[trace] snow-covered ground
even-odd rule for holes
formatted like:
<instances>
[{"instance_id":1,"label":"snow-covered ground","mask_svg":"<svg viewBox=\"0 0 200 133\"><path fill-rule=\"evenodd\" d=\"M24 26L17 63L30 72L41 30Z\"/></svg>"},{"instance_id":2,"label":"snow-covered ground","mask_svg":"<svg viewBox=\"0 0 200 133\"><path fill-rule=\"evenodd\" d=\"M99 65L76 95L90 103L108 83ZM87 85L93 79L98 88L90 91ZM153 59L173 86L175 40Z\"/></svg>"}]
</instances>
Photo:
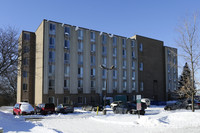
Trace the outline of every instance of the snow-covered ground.
<instances>
[{"instance_id":1,"label":"snow-covered ground","mask_svg":"<svg viewBox=\"0 0 200 133\"><path fill-rule=\"evenodd\" d=\"M156 107L158 106L154 106L147 109L145 115L138 118L138 115L124 114L114 114L110 109L107 113L107 115L103 115L101 111L97 116L96 112L90 112L84 111L79 108L76 108L74 114L55 114L44 116L40 115L24 116L12 116L12 107L0 107L0 127L2 127L5 132L25 132L48 133L107 133L131 133L135 132L146 133L190 133L188 132L195 133L200 133L200 110L196 110L194 113L188 110L164 111L162 106ZM27 120L27 118L36 118L32 120Z\"/></svg>"}]
</instances>

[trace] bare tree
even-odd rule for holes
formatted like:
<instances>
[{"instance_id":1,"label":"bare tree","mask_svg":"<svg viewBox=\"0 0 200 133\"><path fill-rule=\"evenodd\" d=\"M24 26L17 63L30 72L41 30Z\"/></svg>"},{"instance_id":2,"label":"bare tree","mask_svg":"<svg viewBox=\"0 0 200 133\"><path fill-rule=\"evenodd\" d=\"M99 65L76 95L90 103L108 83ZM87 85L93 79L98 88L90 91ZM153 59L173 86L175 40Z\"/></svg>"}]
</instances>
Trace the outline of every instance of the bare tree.
<instances>
[{"instance_id":1,"label":"bare tree","mask_svg":"<svg viewBox=\"0 0 200 133\"><path fill-rule=\"evenodd\" d=\"M9 27L7 28L3 28L5 29L0 28L0 93L4 95L6 98L10 97L14 99L15 99L16 95L17 83L17 72L18 54L19 54L18 47L18 34L16 30L13 28Z\"/></svg>"},{"instance_id":2,"label":"bare tree","mask_svg":"<svg viewBox=\"0 0 200 133\"><path fill-rule=\"evenodd\" d=\"M183 22L178 28L179 38L178 37L177 42L178 46L182 49L182 56L187 63L188 61L188 65L190 66L191 71L191 75L192 83L182 89L183 92L186 91L190 90L190 96L192 99L192 110L194 113L194 94L196 93L195 84L195 74L194 76L195 72L199 69L200 49L199 51L199 34L198 16L199 15L195 14L191 17L193 18L186 18Z\"/></svg>"}]
</instances>

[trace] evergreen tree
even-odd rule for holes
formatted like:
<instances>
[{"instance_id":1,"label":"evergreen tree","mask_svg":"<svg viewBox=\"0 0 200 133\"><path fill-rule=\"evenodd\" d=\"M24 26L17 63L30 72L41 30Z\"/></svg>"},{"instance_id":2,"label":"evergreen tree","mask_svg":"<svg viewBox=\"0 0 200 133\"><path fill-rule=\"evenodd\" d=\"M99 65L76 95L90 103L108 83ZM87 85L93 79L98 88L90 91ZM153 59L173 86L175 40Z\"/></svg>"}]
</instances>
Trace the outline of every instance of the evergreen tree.
<instances>
[{"instance_id":1,"label":"evergreen tree","mask_svg":"<svg viewBox=\"0 0 200 133\"><path fill-rule=\"evenodd\" d=\"M192 85L191 72L189 68L187 63L186 62L184 68L183 66L183 71L179 78L178 84L178 88L177 93L179 94L180 98L191 98L192 94L192 92L193 92L195 88L193 90Z\"/></svg>"}]
</instances>

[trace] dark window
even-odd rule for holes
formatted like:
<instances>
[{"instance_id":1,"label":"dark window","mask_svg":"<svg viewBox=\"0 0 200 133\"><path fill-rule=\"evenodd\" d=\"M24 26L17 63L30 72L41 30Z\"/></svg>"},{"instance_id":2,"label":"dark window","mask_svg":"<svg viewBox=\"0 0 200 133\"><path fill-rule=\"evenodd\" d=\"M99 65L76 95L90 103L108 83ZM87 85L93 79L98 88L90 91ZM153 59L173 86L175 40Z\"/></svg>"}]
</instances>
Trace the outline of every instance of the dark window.
<instances>
[{"instance_id":1,"label":"dark window","mask_svg":"<svg viewBox=\"0 0 200 133\"><path fill-rule=\"evenodd\" d=\"M28 33L24 33L24 40L30 40L30 34Z\"/></svg>"},{"instance_id":2,"label":"dark window","mask_svg":"<svg viewBox=\"0 0 200 133\"><path fill-rule=\"evenodd\" d=\"M23 49L23 53L28 53L29 51L29 47L28 46L24 46Z\"/></svg>"},{"instance_id":3,"label":"dark window","mask_svg":"<svg viewBox=\"0 0 200 133\"><path fill-rule=\"evenodd\" d=\"M23 71L23 77L26 78L28 76L27 71Z\"/></svg>"},{"instance_id":4,"label":"dark window","mask_svg":"<svg viewBox=\"0 0 200 133\"><path fill-rule=\"evenodd\" d=\"M55 85L55 80L49 80L49 90L50 90L54 89Z\"/></svg>"},{"instance_id":5,"label":"dark window","mask_svg":"<svg viewBox=\"0 0 200 133\"><path fill-rule=\"evenodd\" d=\"M65 34L69 34L70 36L70 27L65 27Z\"/></svg>"},{"instance_id":6,"label":"dark window","mask_svg":"<svg viewBox=\"0 0 200 133\"><path fill-rule=\"evenodd\" d=\"M24 58L23 61L23 65L28 65L28 58Z\"/></svg>"},{"instance_id":7,"label":"dark window","mask_svg":"<svg viewBox=\"0 0 200 133\"><path fill-rule=\"evenodd\" d=\"M83 98L82 97L78 97L78 103L83 103Z\"/></svg>"},{"instance_id":8,"label":"dark window","mask_svg":"<svg viewBox=\"0 0 200 133\"><path fill-rule=\"evenodd\" d=\"M64 103L69 103L69 97L64 97Z\"/></svg>"},{"instance_id":9,"label":"dark window","mask_svg":"<svg viewBox=\"0 0 200 133\"><path fill-rule=\"evenodd\" d=\"M24 91L27 90L27 84L24 83L23 85L23 89Z\"/></svg>"}]
</instances>

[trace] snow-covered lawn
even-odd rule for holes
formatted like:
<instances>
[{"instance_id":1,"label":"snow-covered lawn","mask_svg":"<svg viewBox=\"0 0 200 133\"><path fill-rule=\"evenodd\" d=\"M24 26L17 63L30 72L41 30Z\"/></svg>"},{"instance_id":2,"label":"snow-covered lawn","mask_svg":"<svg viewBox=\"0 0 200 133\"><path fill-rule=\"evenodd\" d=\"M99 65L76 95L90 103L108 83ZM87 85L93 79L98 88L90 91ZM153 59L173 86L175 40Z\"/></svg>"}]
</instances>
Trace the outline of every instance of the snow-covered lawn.
<instances>
[{"instance_id":1,"label":"snow-covered lawn","mask_svg":"<svg viewBox=\"0 0 200 133\"><path fill-rule=\"evenodd\" d=\"M154 106L147 109L145 115L138 118L138 115L124 114L114 114L110 109L107 113L107 115L103 115L101 111L97 116L96 112L90 112L84 111L79 108L75 108L75 112L72 114L55 114L44 116L40 115L24 116L12 116L12 107L0 107L0 127L2 127L5 132L20 132L53 133L87 133L131 133L135 132L146 133L190 133L188 132L195 133L200 133L200 110L196 110L194 113L189 110L163 111L163 107L159 106L159 107ZM42 119L29 120L25 120L28 118L40 118Z\"/></svg>"}]
</instances>

